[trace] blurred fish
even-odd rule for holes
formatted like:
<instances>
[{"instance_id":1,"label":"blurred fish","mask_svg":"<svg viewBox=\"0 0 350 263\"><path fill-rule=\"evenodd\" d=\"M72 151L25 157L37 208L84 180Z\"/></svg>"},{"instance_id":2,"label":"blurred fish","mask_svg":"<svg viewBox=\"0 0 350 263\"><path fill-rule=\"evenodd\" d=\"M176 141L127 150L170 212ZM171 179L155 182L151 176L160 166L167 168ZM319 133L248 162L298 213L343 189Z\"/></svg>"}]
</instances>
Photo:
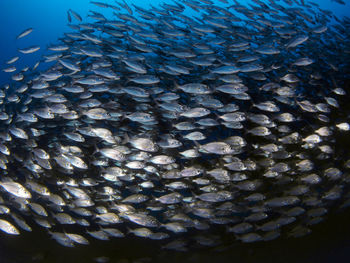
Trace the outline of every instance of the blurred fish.
<instances>
[{"instance_id":1,"label":"blurred fish","mask_svg":"<svg viewBox=\"0 0 350 263\"><path fill-rule=\"evenodd\" d=\"M33 46L26 48L22 49L18 49L18 51L24 54L28 54L33 53L39 50L40 48L40 46L35 45L37 46Z\"/></svg>"},{"instance_id":2,"label":"blurred fish","mask_svg":"<svg viewBox=\"0 0 350 263\"><path fill-rule=\"evenodd\" d=\"M68 12L68 14L71 13L75 19L79 21L80 22L82 22L82 19L80 15L76 12L71 9L69 9ZM68 21L69 19L70 15L69 17L68 15Z\"/></svg>"},{"instance_id":3,"label":"blurred fish","mask_svg":"<svg viewBox=\"0 0 350 263\"><path fill-rule=\"evenodd\" d=\"M334 2L344 5L346 4L344 1L340 0L331 0Z\"/></svg>"},{"instance_id":4,"label":"blurred fish","mask_svg":"<svg viewBox=\"0 0 350 263\"><path fill-rule=\"evenodd\" d=\"M29 28L25 30L16 37L16 39L19 39L24 37L30 34L33 30L33 28Z\"/></svg>"}]
</instances>

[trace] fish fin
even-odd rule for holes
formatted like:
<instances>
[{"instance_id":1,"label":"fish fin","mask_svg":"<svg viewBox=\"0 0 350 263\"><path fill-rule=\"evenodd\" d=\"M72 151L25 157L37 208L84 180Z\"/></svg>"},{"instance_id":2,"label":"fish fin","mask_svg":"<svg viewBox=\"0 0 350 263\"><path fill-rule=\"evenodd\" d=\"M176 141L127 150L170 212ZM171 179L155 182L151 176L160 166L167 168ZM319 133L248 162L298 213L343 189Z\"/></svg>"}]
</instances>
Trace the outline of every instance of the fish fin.
<instances>
[{"instance_id":1,"label":"fish fin","mask_svg":"<svg viewBox=\"0 0 350 263\"><path fill-rule=\"evenodd\" d=\"M94 155L100 151L100 150L96 143L94 145L95 151L91 154Z\"/></svg>"},{"instance_id":2,"label":"fish fin","mask_svg":"<svg viewBox=\"0 0 350 263\"><path fill-rule=\"evenodd\" d=\"M201 146L195 139L193 142L195 145L194 149L195 148L199 150Z\"/></svg>"},{"instance_id":3,"label":"fish fin","mask_svg":"<svg viewBox=\"0 0 350 263\"><path fill-rule=\"evenodd\" d=\"M122 143L120 144L124 144L122 145L129 143L130 142L130 138L127 133L128 132L125 132Z\"/></svg>"}]
</instances>

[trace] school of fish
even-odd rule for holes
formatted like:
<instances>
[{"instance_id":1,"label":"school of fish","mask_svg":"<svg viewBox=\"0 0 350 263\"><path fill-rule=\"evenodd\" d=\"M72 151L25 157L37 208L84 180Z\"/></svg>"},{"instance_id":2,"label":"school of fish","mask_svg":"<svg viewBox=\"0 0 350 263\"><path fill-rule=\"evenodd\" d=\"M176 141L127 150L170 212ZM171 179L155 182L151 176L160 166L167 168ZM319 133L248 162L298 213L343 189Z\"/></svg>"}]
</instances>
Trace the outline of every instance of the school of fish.
<instances>
[{"instance_id":1,"label":"school of fish","mask_svg":"<svg viewBox=\"0 0 350 263\"><path fill-rule=\"evenodd\" d=\"M233 237L230 241L252 242L273 240L281 236L301 237L311 232L312 226L322 221L335 209L344 209L350 205L350 154L343 144L350 128L347 108L350 71L350 17L339 18L308 0L255 0L245 5L235 0L179 0L146 9L121 0L112 3L90 2L99 10L108 9L114 13L112 17L90 10L88 23L76 12L70 9L67 13L69 25L72 29L47 50L42 59L31 68L18 70L15 65L21 56L10 58L3 70L11 75L12 81L0 89L1 104L0 109L0 230L10 235L18 235L23 231L32 231L33 224L39 225L62 246L88 245L91 239L107 240L132 235L147 239L158 240L164 249L185 250L193 245L206 247L222 244L222 235ZM24 55L40 50L39 45L17 50ZM29 36L34 28L28 28L18 35L17 40ZM53 63L45 72L37 70L39 63Z\"/></svg>"}]
</instances>

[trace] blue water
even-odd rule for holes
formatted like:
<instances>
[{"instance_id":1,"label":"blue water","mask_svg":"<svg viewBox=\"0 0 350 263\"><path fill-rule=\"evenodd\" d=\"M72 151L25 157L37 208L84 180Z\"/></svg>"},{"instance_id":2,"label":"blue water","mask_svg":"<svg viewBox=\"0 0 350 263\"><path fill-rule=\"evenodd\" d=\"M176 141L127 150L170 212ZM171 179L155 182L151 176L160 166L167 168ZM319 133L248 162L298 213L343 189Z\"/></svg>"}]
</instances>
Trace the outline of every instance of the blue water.
<instances>
[{"instance_id":1,"label":"blue water","mask_svg":"<svg viewBox=\"0 0 350 263\"><path fill-rule=\"evenodd\" d=\"M7 67L5 62L18 54L20 58L15 64L18 71L28 66L32 68L42 55L47 54L46 47L50 44L57 43L57 39L63 36L64 33L72 30L68 25L67 12L70 8L82 15L83 21L93 22L87 16L90 10L97 11L112 17L112 11L108 11L91 4L89 0L0 0L0 34L1 38L0 43L0 84L8 83L12 73L6 73L1 70ZM350 16L350 3L344 6L330 0L316 1L322 9L331 10L337 17ZM132 3L145 8L151 4L155 6L162 2L173 2L169 0L128 0L127 3L132 4ZM25 48L32 45L40 45L41 49L37 52L33 54L23 55L16 50L19 48ZM29 27L35 28L30 35L19 40L15 40L17 35ZM41 70L48 66L45 62L37 69ZM105 3L115 4L115 1L110 0ZM239 3L250 2L247 0L240 0ZM217 1L218 6L223 4L219 1ZM187 12L192 12L188 9Z\"/></svg>"}]
</instances>

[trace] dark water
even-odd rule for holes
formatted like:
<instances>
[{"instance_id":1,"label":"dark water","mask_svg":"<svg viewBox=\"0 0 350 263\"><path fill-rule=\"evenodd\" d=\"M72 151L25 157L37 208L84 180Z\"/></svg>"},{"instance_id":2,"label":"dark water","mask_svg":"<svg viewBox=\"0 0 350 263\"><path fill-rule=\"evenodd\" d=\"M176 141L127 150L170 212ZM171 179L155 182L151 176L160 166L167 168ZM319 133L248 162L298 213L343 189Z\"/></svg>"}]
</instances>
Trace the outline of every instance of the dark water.
<instances>
[{"instance_id":1,"label":"dark water","mask_svg":"<svg viewBox=\"0 0 350 263\"><path fill-rule=\"evenodd\" d=\"M78 246L74 248L66 248L59 245L53 240L48 239L48 235L39 229L35 229L33 233L24 233L19 237L9 237L1 233L0 244L1 253L0 257L2 263L42 262L48 263L71 262L94 262L94 258L103 256L109 258L111 262L123 263L134 262L165 262L169 263L182 262L211 262L268 263L277 262L292 263L296 262L307 263L350 262L350 211L346 211L331 216L323 222L313 227L313 231L310 235L300 238L282 238L269 242L261 242L253 244L237 244L227 247L194 250L189 252L172 252L155 249L152 242L135 239L120 240L114 239L107 242L92 240L90 247Z\"/></svg>"}]
</instances>

